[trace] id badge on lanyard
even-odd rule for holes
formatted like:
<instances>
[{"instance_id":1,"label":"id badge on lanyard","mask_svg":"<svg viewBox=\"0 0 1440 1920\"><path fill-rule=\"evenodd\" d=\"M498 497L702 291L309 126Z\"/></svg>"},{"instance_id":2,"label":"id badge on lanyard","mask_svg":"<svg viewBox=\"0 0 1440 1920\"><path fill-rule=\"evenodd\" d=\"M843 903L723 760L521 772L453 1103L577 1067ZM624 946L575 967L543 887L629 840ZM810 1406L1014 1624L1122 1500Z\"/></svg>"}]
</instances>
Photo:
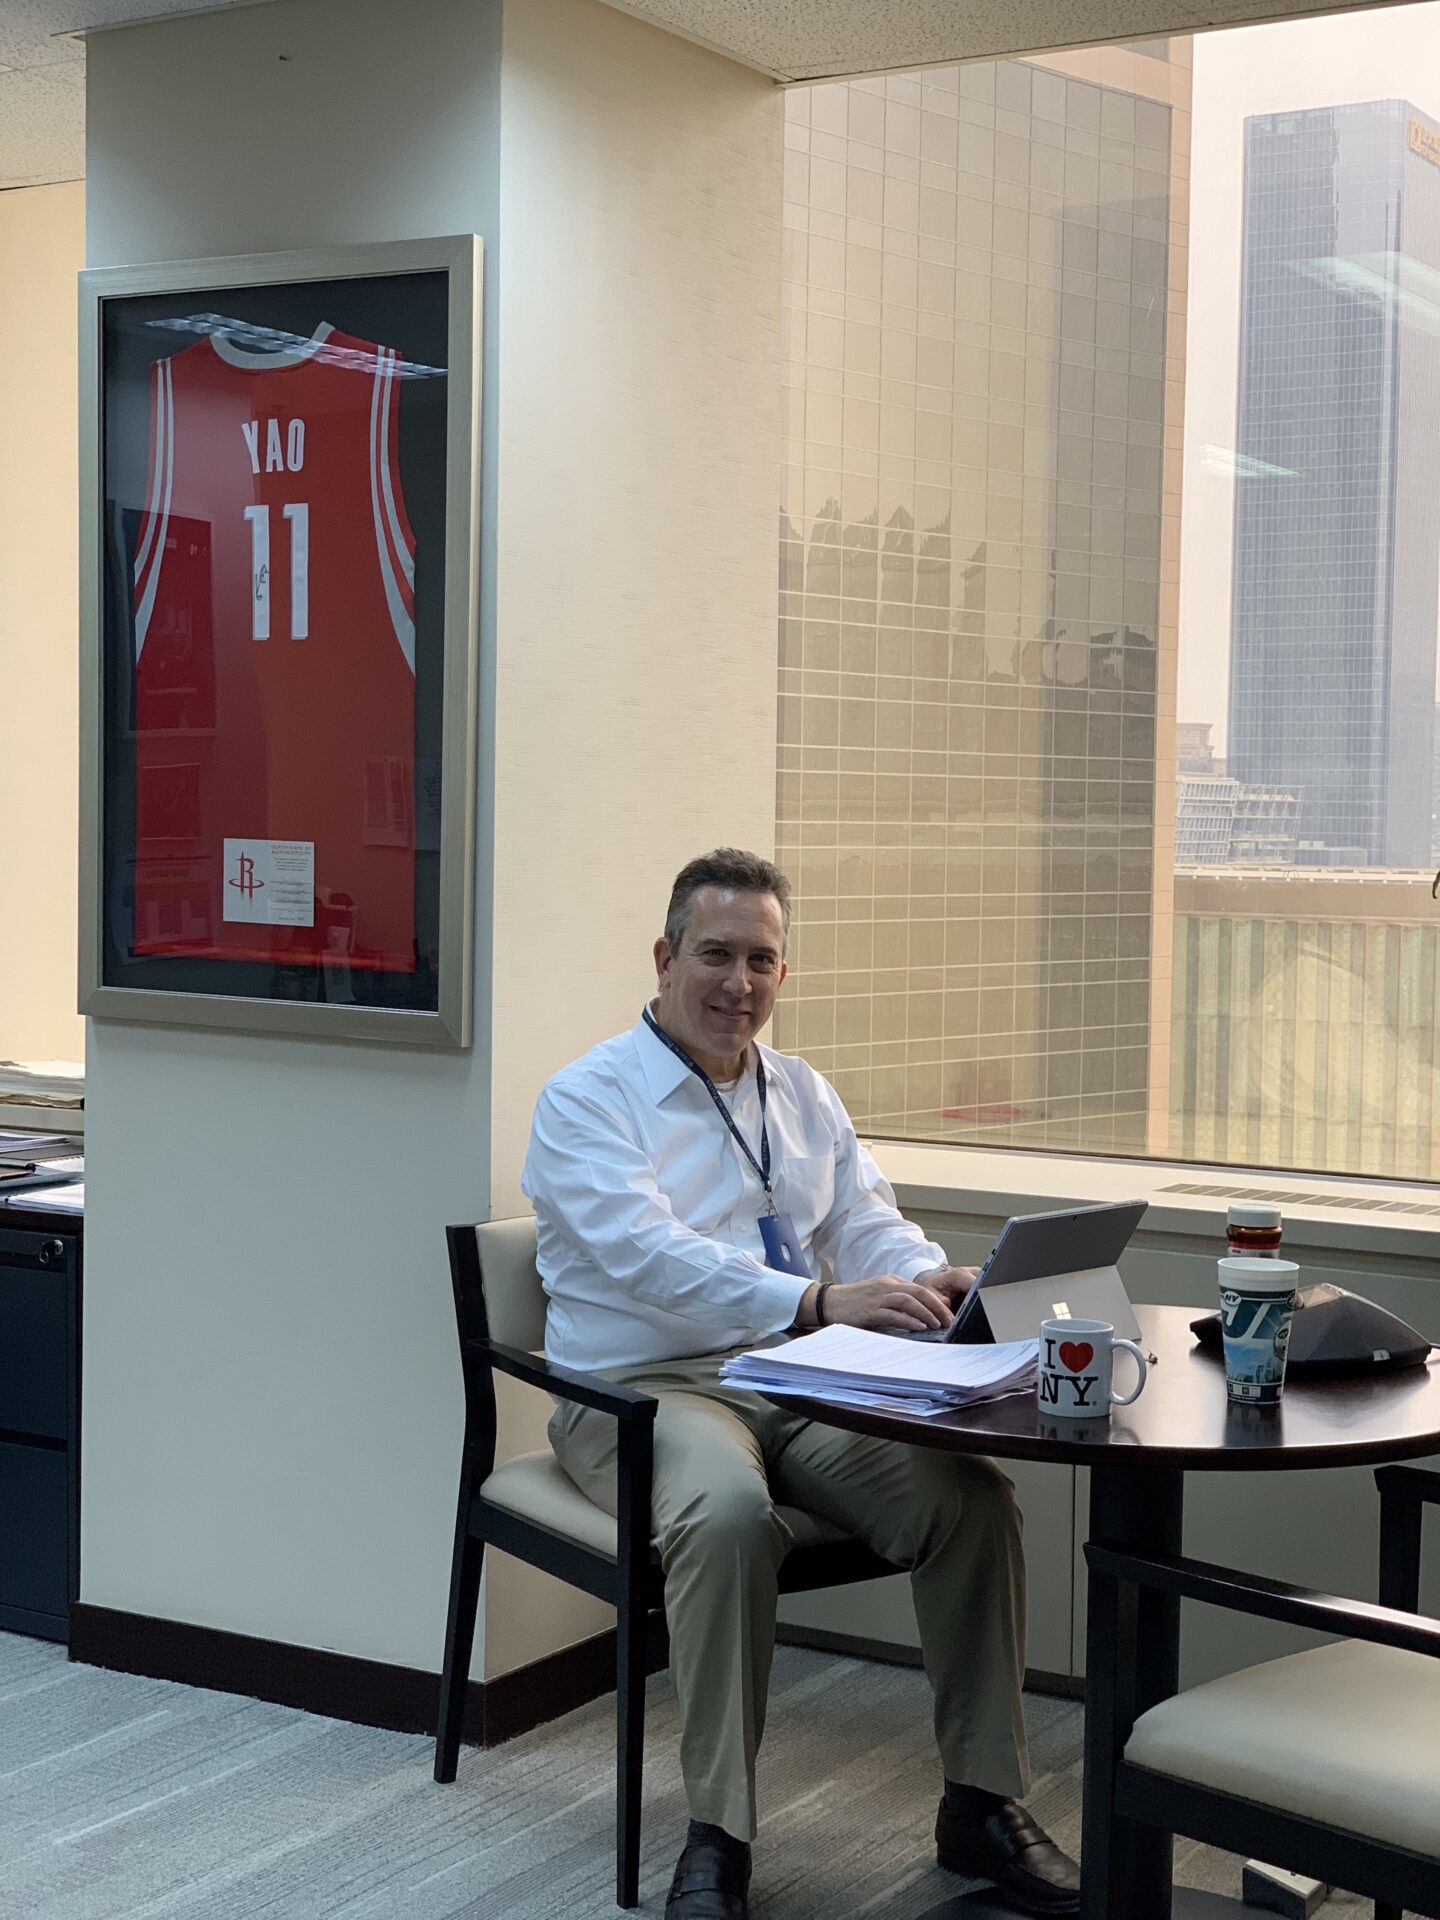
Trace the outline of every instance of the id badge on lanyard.
<instances>
[{"instance_id":1,"label":"id badge on lanyard","mask_svg":"<svg viewBox=\"0 0 1440 1920\"><path fill-rule=\"evenodd\" d=\"M766 1264L770 1267L798 1277L810 1278L808 1267L790 1216L787 1212L774 1210L773 1203L759 1215L758 1225L766 1252Z\"/></svg>"},{"instance_id":2,"label":"id badge on lanyard","mask_svg":"<svg viewBox=\"0 0 1440 1920\"><path fill-rule=\"evenodd\" d=\"M758 1162L709 1075L656 1023L647 1006L643 1011L644 1022L656 1036L704 1084L729 1131L764 1187L765 1203L757 1222L766 1254L765 1265L796 1277L811 1278L809 1268L789 1213L776 1208L771 1188L769 1140L765 1114L767 1094L763 1063L757 1051L756 1074L761 1113L761 1155Z\"/></svg>"}]
</instances>

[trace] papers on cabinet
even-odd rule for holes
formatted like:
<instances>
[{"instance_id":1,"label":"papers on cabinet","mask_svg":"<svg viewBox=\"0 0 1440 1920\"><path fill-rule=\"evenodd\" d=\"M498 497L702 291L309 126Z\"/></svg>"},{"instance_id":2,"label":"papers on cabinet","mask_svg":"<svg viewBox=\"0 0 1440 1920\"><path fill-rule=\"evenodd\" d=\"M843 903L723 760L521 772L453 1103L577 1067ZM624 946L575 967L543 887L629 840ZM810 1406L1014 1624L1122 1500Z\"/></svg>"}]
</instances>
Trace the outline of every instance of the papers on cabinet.
<instances>
[{"instance_id":1,"label":"papers on cabinet","mask_svg":"<svg viewBox=\"0 0 1440 1920\"><path fill-rule=\"evenodd\" d=\"M72 1151L76 1143L74 1135L0 1128L0 1159L11 1160L29 1158L49 1160Z\"/></svg>"},{"instance_id":2,"label":"papers on cabinet","mask_svg":"<svg viewBox=\"0 0 1440 1920\"><path fill-rule=\"evenodd\" d=\"M0 1100L8 1103L81 1108L84 1103L84 1069L83 1064L61 1061L19 1062L0 1058Z\"/></svg>"},{"instance_id":3,"label":"papers on cabinet","mask_svg":"<svg viewBox=\"0 0 1440 1920\"><path fill-rule=\"evenodd\" d=\"M72 1182L68 1184L34 1188L7 1196L7 1204L14 1209L32 1209L38 1211L84 1214L84 1182Z\"/></svg>"}]
</instances>

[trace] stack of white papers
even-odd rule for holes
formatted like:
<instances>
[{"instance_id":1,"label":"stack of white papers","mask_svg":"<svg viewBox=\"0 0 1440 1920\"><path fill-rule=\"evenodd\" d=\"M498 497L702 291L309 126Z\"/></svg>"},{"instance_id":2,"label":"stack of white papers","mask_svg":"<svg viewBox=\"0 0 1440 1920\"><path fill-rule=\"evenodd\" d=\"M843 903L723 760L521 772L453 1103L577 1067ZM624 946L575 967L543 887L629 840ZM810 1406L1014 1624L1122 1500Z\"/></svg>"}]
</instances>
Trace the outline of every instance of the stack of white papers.
<instances>
[{"instance_id":1,"label":"stack of white papers","mask_svg":"<svg viewBox=\"0 0 1440 1920\"><path fill-rule=\"evenodd\" d=\"M84 1182L66 1184L32 1189L6 1197L12 1208L81 1214L84 1208Z\"/></svg>"},{"instance_id":2,"label":"stack of white papers","mask_svg":"<svg viewBox=\"0 0 1440 1920\"><path fill-rule=\"evenodd\" d=\"M67 1155L45 1159L38 1162L41 1171L48 1175L65 1175L72 1181L83 1181L85 1163L83 1155Z\"/></svg>"},{"instance_id":3,"label":"stack of white papers","mask_svg":"<svg viewBox=\"0 0 1440 1920\"><path fill-rule=\"evenodd\" d=\"M723 1379L769 1394L789 1394L928 1417L1016 1393L1034 1391L1038 1365L1038 1339L986 1345L953 1345L907 1340L844 1326L831 1326L779 1346L750 1351L724 1364Z\"/></svg>"},{"instance_id":4,"label":"stack of white papers","mask_svg":"<svg viewBox=\"0 0 1440 1920\"><path fill-rule=\"evenodd\" d=\"M25 1159L56 1152L74 1145L75 1137L71 1135L4 1129L0 1129L0 1159Z\"/></svg>"}]
</instances>

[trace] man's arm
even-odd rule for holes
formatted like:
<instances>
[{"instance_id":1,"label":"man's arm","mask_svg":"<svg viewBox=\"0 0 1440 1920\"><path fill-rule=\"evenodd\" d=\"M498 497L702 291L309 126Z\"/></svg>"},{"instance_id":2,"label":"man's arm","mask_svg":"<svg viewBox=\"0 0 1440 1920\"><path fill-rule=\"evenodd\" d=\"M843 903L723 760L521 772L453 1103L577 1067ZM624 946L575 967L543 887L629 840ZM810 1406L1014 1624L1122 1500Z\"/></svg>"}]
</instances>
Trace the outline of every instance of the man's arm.
<instances>
[{"instance_id":1,"label":"man's arm","mask_svg":"<svg viewBox=\"0 0 1440 1920\"><path fill-rule=\"evenodd\" d=\"M827 1260L837 1281L843 1284L881 1274L912 1281L928 1275L951 1272L946 1252L898 1212L893 1192L869 1152L859 1142L842 1102L828 1083L820 1079L817 1091L831 1119L835 1134L834 1202L813 1237L817 1251Z\"/></svg>"},{"instance_id":2,"label":"man's arm","mask_svg":"<svg viewBox=\"0 0 1440 1920\"><path fill-rule=\"evenodd\" d=\"M757 1338L790 1327L809 1281L777 1271L743 1250L696 1233L679 1220L657 1184L655 1170L622 1109L553 1082L542 1093L535 1116L523 1185L536 1207L590 1257L620 1292L698 1323L724 1328L745 1327Z\"/></svg>"}]
</instances>

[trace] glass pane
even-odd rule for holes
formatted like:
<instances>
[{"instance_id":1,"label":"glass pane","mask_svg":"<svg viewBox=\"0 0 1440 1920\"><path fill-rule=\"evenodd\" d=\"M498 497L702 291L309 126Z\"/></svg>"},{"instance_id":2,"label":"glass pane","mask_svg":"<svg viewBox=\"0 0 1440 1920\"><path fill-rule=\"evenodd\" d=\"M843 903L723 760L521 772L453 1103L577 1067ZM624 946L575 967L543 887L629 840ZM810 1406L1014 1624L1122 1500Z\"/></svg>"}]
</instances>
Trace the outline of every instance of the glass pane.
<instances>
[{"instance_id":1,"label":"glass pane","mask_svg":"<svg viewBox=\"0 0 1440 1920\"><path fill-rule=\"evenodd\" d=\"M1440 423L1440 83L1440 6L1427 5L828 85L789 95L785 302L789 426L781 527L779 849L798 885L795 976L776 1034L832 1077L862 1130L908 1136L1434 1178L1439 906L1433 900L1440 497L1429 469Z\"/></svg>"}]
</instances>

